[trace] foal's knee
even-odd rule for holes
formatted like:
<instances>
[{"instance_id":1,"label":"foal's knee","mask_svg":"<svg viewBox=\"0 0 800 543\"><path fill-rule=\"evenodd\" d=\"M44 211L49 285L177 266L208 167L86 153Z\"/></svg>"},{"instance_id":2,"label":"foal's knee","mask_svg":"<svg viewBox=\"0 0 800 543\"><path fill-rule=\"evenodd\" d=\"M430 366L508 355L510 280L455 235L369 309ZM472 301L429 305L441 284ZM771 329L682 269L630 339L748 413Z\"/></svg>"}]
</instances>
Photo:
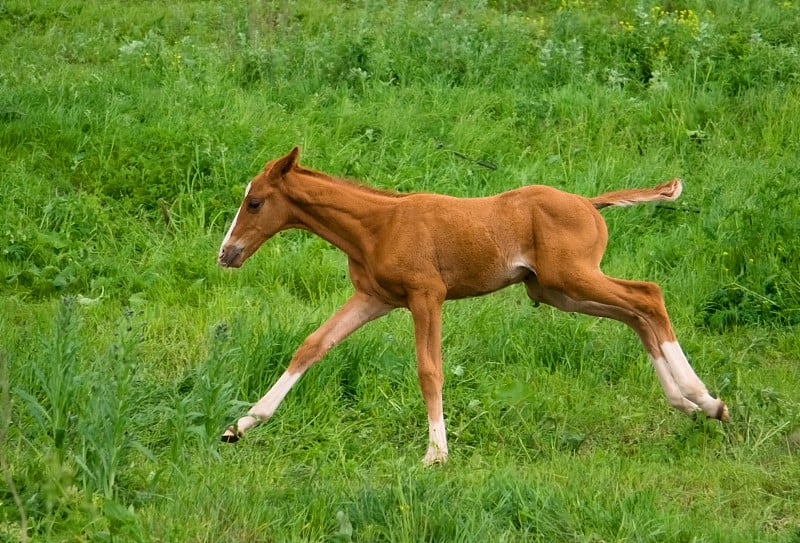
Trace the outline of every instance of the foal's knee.
<instances>
[{"instance_id":1,"label":"foal's knee","mask_svg":"<svg viewBox=\"0 0 800 543\"><path fill-rule=\"evenodd\" d=\"M426 364L418 366L418 378L423 394L427 395L433 393L437 393L440 391L443 384L443 373L441 369L432 364Z\"/></svg>"},{"instance_id":2,"label":"foal's knee","mask_svg":"<svg viewBox=\"0 0 800 543\"><path fill-rule=\"evenodd\" d=\"M324 346L321 341L313 338L307 338L294 354L288 368L288 370L294 373L305 371L310 366L320 359L324 355L327 350Z\"/></svg>"}]
</instances>

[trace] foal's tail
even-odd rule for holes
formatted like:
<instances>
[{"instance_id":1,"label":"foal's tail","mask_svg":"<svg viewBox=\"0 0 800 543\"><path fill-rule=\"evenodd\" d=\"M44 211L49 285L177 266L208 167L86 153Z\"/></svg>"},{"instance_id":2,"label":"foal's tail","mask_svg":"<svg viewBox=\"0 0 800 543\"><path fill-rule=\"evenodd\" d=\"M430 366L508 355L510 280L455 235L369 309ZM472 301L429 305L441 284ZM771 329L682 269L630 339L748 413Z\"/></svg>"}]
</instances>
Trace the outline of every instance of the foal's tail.
<instances>
[{"instance_id":1,"label":"foal's tail","mask_svg":"<svg viewBox=\"0 0 800 543\"><path fill-rule=\"evenodd\" d=\"M628 189L606 193L588 199L596 209L604 208L610 206L627 206L645 202L667 200L674 200L678 198L682 190L682 182L679 178L675 178L667 182L657 185L656 187L644 189Z\"/></svg>"}]
</instances>

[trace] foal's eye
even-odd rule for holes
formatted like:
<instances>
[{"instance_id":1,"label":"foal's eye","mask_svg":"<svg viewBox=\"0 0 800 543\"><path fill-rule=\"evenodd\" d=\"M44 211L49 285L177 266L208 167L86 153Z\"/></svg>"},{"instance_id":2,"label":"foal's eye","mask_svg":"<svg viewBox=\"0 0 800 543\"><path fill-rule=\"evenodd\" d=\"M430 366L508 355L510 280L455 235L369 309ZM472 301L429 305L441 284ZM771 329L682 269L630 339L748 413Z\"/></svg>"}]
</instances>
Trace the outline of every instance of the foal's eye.
<instances>
[{"instance_id":1,"label":"foal's eye","mask_svg":"<svg viewBox=\"0 0 800 543\"><path fill-rule=\"evenodd\" d=\"M247 203L247 207L249 211L254 211L258 210L261 206L263 202L257 199L249 199Z\"/></svg>"}]
</instances>

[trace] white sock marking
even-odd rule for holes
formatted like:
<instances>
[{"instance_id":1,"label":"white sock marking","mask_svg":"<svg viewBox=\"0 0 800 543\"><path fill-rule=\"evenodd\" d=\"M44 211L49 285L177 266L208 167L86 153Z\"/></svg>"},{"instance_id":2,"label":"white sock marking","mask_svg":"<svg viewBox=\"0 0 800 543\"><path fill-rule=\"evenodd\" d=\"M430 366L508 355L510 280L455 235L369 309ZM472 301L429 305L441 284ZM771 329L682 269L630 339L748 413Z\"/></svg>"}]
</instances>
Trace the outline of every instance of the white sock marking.
<instances>
[{"instance_id":1,"label":"white sock marking","mask_svg":"<svg viewBox=\"0 0 800 543\"><path fill-rule=\"evenodd\" d=\"M708 416L715 416L720 402L709 395L706 387L693 370L680 346L677 342L664 342L661 346L661 350L666 358L669 368L683 396L701 407Z\"/></svg>"},{"instance_id":2,"label":"white sock marking","mask_svg":"<svg viewBox=\"0 0 800 543\"><path fill-rule=\"evenodd\" d=\"M297 373L293 374L286 371L270 389L265 396L256 403L249 411L249 413L264 418L268 418L272 416L289 391L302 375L302 373Z\"/></svg>"},{"instance_id":3,"label":"white sock marking","mask_svg":"<svg viewBox=\"0 0 800 543\"><path fill-rule=\"evenodd\" d=\"M690 414L699 409L697 405L684 397L672 374L665 358L663 357L654 358L649 356L670 405L688 414Z\"/></svg>"},{"instance_id":4,"label":"white sock marking","mask_svg":"<svg viewBox=\"0 0 800 543\"><path fill-rule=\"evenodd\" d=\"M433 420L429 418L429 442L427 451L423 461L424 464L429 465L435 462L443 462L447 459L448 451L444 419L441 415L438 420Z\"/></svg>"},{"instance_id":5,"label":"white sock marking","mask_svg":"<svg viewBox=\"0 0 800 543\"><path fill-rule=\"evenodd\" d=\"M248 411L248 415L239 419L236 424L236 431L241 434L272 416L291 388L297 382L303 373L297 373L293 374L286 371L262 398ZM230 429L225 433L232 433Z\"/></svg>"},{"instance_id":6,"label":"white sock marking","mask_svg":"<svg viewBox=\"0 0 800 543\"><path fill-rule=\"evenodd\" d=\"M684 388L696 389L699 387L704 392L705 388L691 367L687 359L680 346L677 342L664 342L661 347L669 365L673 376L683 391L690 392Z\"/></svg>"}]
</instances>

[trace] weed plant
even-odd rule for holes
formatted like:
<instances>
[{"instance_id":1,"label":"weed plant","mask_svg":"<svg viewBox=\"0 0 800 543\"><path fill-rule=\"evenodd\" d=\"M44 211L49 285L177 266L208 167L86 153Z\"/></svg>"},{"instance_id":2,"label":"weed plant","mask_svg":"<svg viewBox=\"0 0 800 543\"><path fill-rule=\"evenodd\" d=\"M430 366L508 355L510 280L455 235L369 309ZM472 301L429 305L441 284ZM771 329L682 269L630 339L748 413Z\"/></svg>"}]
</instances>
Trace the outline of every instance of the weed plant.
<instances>
[{"instance_id":1,"label":"weed plant","mask_svg":"<svg viewBox=\"0 0 800 543\"><path fill-rule=\"evenodd\" d=\"M579 541L706 542L796 541L800 535L800 397L797 393L800 313L800 154L800 3L627 0L326 2L285 0L149 3L88 0L1 0L0 5L0 358L3 368L0 541ZM426 428L414 367L410 316L399 311L360 330L305 375L272 418L235 447L218 444L219 433L277 380L300 341L342 304L350 292L344 255L306 232L283 232L236 272L218 269L214 258L249 176L294 145L301 145L303 165L384 188L477 197L539 182L586 195L683 177L685 192L675 204L604 210L611 235L603 270L610 275L660 283L680 341L701 378L731 406L732 423L687 418L669 408L637 337L621 324L532 306L519 288L447 305L444 318L445 410L452 446L448 465L423 469Z\"/></svg>"}]
</instances>

